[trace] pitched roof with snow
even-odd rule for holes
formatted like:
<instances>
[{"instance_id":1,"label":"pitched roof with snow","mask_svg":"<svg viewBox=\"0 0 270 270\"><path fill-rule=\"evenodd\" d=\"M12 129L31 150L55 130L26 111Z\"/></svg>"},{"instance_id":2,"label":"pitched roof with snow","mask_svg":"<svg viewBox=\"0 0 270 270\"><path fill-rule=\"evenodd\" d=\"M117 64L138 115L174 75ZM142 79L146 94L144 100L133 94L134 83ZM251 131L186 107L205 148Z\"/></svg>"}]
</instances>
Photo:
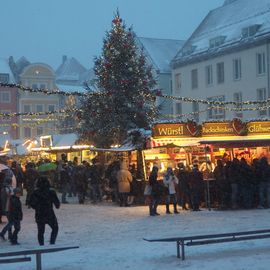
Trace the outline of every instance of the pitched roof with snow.
<instances>
[{"instance_id":1,"label":"pitched roof with snow","mask_svg":"<svg viewBox=\"0 0 270 270\"><path fill-rule=\"evenodd\" d=\"M75 81L79 81L80 79L81 74L85 72L86 70L86 68L80 64L78 60L73 57L71 58L66 58L64 62L60 65L56 71L56 76L57 76L56 80Z\"/></svg>"},{"instance_id":2,"label":"pitched roof with snow","mask_svg":"<svg viewBox=\"0 0 270 270\"><path fill-rule=\"evenodd\" d=\"M9 65L9 63L8 59L0 57L0 73L7 74L9 74L9 83L15 83L15 79L13 74Z\"/></svg>"},{"instance_id":3,"label":"pitched roof with snow","mask_svg":"<svg viewBox=\"0 0 270 270\"><path fill-rule=\"evenodd\" d=\"M265 38L270 36L270 0L261 0L257 1L251 0L226 0L222 6L209 12L208 14L178 53L172 62L173 65L184 63L203 55L214 55L222 52L229 48L252 44L265 39ZM250 30L251 28L252 32L246 32Z\"/></svg>"},{"instance_id":4,"label":"pitched roof with snow","mask_svg":"<svg viewBox=\"0 0 270 270\"><path fill-rule=\"evenodd\" d=\"M166 73L171 72L170 63L173 58L179 50L184 44L184 41L182 40L160 39L154 38L137 37L136 40L138 44L139 47L142 48L146 56L150 61L151 64L153 65L154 69L162 73Z\"/></svg>"},{"instance_id":5,"label":"pitched roof with snow","mask_svg":"<svg viewBox=\"0 0 270 270\"><path fill-rule=\"evenodd\" d=\"M56 83L57 88L62 91L69 93L74 92L78 92L83 93L87 91L84 86L73 85L57 84Z\"/></svg>"}]
</instances>

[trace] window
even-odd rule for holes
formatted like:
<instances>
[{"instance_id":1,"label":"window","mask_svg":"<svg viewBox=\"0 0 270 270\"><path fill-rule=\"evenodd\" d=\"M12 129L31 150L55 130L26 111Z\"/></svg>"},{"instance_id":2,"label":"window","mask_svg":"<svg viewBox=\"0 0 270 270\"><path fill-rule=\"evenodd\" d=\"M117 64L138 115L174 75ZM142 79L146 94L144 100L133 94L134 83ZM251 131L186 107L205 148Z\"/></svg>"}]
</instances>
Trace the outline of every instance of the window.
<instances>
[{"instance_id":1,"label":"window","mask_svg":"<svg viewBox=\"0 0 270 270\"><path fill-rule=\"evenodd\" d=\"M255 35L259 29L261 25L255 24L256 25L252 25L248 27L243 28L242 31L242 37L244 38L251 37Z\"/></svg>"},{"instance_id":2,"label":"window","mask_svg":"<svg viewBox=\"0 0 270 270\"><path fill-rule=\"evenodd\" d=\"M175 113L177 116L182 115L182 103L178 102L176 103L175 104Z\"/></svg>"},{"instance_id":3,"label":"window","mask_svg":"<svg viewBox=\"0 0 270 270\"><path fill-rule=\"evenodd\" d=\"M256 56L257 73L257 75L260 75L265 74L266 70L265 55L265 53L257 53Z\"/></svg>"},{"instance_id":4,"label":"window","mask_svg":"<svg viewBox=\"0 0 270 270\"><path fill-rule=\"evenodd\" d=\"M222 105L217 105L209 104L208 109L208 114L207 112L208 119L225 119L225 113L224 106ZM225 96L223 95L222 96L210 97L206 99L209 101L225 101Z\"/></svg>"},{"instance_id":5,"label":"window","mask_svg":"<svg viewBox=\"0 0 270 270\"><path fill-rule=\"evenodd\" d=\"M3 116L5 115L1 116L1 118L0 118L2 121L3 122L10 122L11 121L11 117L9 116ZM0 112L3 114L9 114L12 112L8 110L4 110Z\"/></svg>"},{"instance_id":6,"label":"window","mask_svg":"<svg viewBox=\"0 0 270 270\"><path fill-rule=\"evenodd\" d=\"M233 62L233 79L236 80L240 80L241 78L241 60L239 57L238 59L234 59Z\"/></svg>"},{"instance_id":7,"label":"window","mask_svg":"<svg viewBox=\"0 0 270 270\"><path fill-rule=\"evenodd\" d=\"M243 117L242 106L243 108L242 104L238 104L234 107L238 110L235 111L235 116L241 118ZM235 92L233 95L233 101L239 103L243 102L242 101L242 92Z\"/></svg>"},{"instance_id":8,"label":"window","mask_svg":"<svg viewBox=\"0 0 270 270\"><path fill-rule=\"evenodd\" d=\"M11 103L11 95L10 91L1 91L0 94L0 102L3 103Z\"/></svg>"},{"instance_id":9,"label":"window","mask_svg":"<svg viewBox=\"0 0 270 270\"><path fill-rule=\"evenodd\" d=\"M266 88L260 88L262 89L257 89L257 100L259 101L263 101L267 99L266 90ZM258 114L260 115L258 116L266 116L267 114L267 110L265 109L263 110L259 110ZM259 104L258 107L262 107L264 105Z\"/></svg>"},{"instance_id":10,"label":"window","mask_svg":"<svg viewBox=\"0 0 270 270\"><path fill-rule=\"evenodd\" d=\"M197 122L199 122L199 112L198 114L199 110L199 103L195 102L193 102L192 105L192 110L194 114L193 115L193 119Z\"/></svg>"},{"instance_id":11,"label":"window","mask_svg":"<svg viewBox=\"0 0 270 270\"><path fill-rule=\"evenodd\" d=\"M181 90L181 73L177 73L176 75L175 73L175 91L178 92Z\"/></svg>"},{"instance_id":12,"label":"window","mask_svg":"<svg viewBox=\"0 0 270 270\"><path fill-rule=\"evenodd\" d=\"M224 43L225 42L226 36L220 36L213 38L209 40L209 44L210 48L213 48L218 47Z\"/></svg>"},{"instance_id":13,"label":"window","mask_svg":"<svg viewBox=\"0 0 270 270\"><path fill-rule=\"evenodd\" d=\"M40 84L40 89L44 89L42 90L46 89L46 84Z\"/></svg>"},{"instance_id":14,"label":"window","mask_svg":"<svg viewBox=\"0 0 270 270\"><path fill-rule=\"evenodd\" d=\"M9 81L9 74L4 73L0 73L0 82L3 83L8 83Z\"/></svg>"},{"instance_id":15,"label":"window","mask_svg":"<svg viewBox=\"0 0 270 270\"><path fill-rule=\"evenodd\" d=\"M28 127L24 127L24 137L26 138L30 138L31 136L31 129Z\"/></svg>"},{"instance_id":16,"label":"window","mask_svg":"<svg viewBox=\"0 0 270 270\"><path fill-rule=\"evenodd\" d=\"M212 65L208 65L208 67L207 65L205 70L206 74L206 85L208 85L208 86L213 84L213 78Z\"/></svg>"},{"instance_id":17,"label":"window","mask_svg":"<svg viewBox=\"0 0 270 270\"><path fill-rule=\"evenodd\" d=\"M24 105L23 108L24 108L23 112L28 113L32 112L31 111L31 105Z\"/></svg>"},{"instance_id":18,"label":"window","mask_svg":"<svg viewBox=\"0 0 270 270\"><path fill-rule=\"evenodd\" d=\"M37 106L36 104L36 112L43 112L43 105L42 104L38 104Z\"/></svg>"},{"instance_id":19,"label":"window","mask_svg":"<svg viewBox=\"0 0 270 270\"><path fill-rule=\"evenodd\" d=\"M48 111L50 112L54 112L55 110L55 105L48 105Z\"/></svg>"},{"instance_id":20,"label":"window","mask_svg":"<svg viewBox=\"0 0 270 270\"><path fill-rule=\"evenodd\" d=\"M225 78L224 71L224 62L219 62L221 63L217 63L217 83L219 84L224 83L224 76Z\"/></svg>"},{"instance_id":21,"label":"window","mask_svg":"<svg viewBox=\"0 0 270 270\"><path fill-rule=\"evenodd\" d=\"M197 69L193 69L191 72L191 81L192 89L194 89L198 88L198 71Z\"/></svg>"},{"instance_id":22,"label":"window","mask_svg":"<svg viewBox=\"0 0 270 270\"><path fill-rule=\"evenodd\" d=\"M38 89L38 85L36 84L32 84L32 89Z\"/></svg>"},{"instance_id":23,"label":"window","mask_svg":"<svg viewBox=\"0 0 270 270\"><path fill-rule=\"evenodd\" d=\"M37 127L37 136L39 136L43 134L43 127Z\"/></svg>"}]
</instances>

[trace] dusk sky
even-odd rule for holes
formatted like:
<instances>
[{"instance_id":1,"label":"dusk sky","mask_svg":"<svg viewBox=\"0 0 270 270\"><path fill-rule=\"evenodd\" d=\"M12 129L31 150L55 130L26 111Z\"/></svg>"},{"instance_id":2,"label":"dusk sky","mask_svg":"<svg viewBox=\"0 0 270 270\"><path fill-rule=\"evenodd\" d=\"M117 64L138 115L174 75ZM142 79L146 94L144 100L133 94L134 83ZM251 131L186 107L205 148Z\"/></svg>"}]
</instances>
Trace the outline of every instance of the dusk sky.
<instances>
[{"instance_id":1,"label":"dusk sky","mask_svg":"<svg viewBox=\"0 0 270 270\"><path fill-rule=\"evenodd\" d=\"M8 58L11 54L16 60L23 55L31 62L43 62L57 68L61 63L62 55L72 56L78 59L85 67L89 68L93 66L93 58L100 55L105 32L111 28L111 21L116 10L118 7L121 16L128 27L132 25L135 32L138 36L171 39L187 39L210 10L214 9L222 5L225 0L75 0L10 0L1 2L0 31L1 40L0 47L0 57Z\"/></svg>"}]
</instances>

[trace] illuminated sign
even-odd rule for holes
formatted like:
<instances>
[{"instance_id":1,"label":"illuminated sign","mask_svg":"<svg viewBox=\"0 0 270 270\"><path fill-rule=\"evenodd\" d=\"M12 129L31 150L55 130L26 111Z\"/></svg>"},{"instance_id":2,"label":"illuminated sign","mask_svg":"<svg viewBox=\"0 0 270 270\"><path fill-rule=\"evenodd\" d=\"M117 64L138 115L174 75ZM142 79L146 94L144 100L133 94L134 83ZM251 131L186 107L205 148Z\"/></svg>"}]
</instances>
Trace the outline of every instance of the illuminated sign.
<instances>
[{"instance_id":1,"label":"illuminated sign","mask_svg":"<svg viewBox=\"0 0 270 270\"><path fill-rule=\"evenodd\" d=\"M261 122L251 122L247 123L248 134L251 135L259 135L257 134L266 135L270 135L270 122L268 121L263 122L263 121Z\"/></svg>"},{"instance_id":2,"label":"illuminated sign","mask_svg":"<svg viewBox=\"0 0 270 270\"><path fill-rule=\"evenodd\" d=\"M167 123L155 124L152 129L152 135L154 138L159 137L197 137L201 135L201 127L199 124L198 126L196 122L190 121L185 122L187 123Z\"/></svg>"},{"instance_id":3,"label":"illuminated sign","mask_svg":"<svg viewBox=\"0 0 270 270\"><path fill-rule=\"evenodd\" d=\"M207 122L202 124L202 135L205 136L218 136L216 135L226 136L235 135L235 133L231 122Z\"/></svg>"}]
</instances>

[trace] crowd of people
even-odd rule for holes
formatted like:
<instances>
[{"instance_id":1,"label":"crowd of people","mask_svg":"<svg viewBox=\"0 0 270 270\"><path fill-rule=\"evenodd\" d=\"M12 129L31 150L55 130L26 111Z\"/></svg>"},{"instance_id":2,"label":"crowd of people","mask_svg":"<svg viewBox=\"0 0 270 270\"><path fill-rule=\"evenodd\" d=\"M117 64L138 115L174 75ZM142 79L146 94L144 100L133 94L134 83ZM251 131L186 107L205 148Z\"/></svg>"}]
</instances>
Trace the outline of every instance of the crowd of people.
<instances>
[{"instance_id":1,"label":"crowd of people","mask_svg":"<svg viewBox=\"0 0 270 270\"><path fill-rule=\"evenodd\" d=\"M270 166L266 157L261 158L253 160L252 164L248 164L245 158L229 160L217 160L217 164L214 168L210 162L206 162L204 170L200 169L198 163L193 164L192 169L185 167L183 163L178 163L178 168L173 171L169 166L163 177L163 181L158 181L158 166L153 166L152 170L149 177L149 185L145 190L145 195L149 197L149 210L151 216L159 215L157 212L157 207L165 195L166 213L171 214L169 207L171 200L174 207L174 213L178 214L177 203L184 210L190 209L194 211L200 211L201 202L207 203L208 198L218 209L224 210L229 209L246 209L257 208L259 209L270 208Z\"/></svg>"}]
</instances>

